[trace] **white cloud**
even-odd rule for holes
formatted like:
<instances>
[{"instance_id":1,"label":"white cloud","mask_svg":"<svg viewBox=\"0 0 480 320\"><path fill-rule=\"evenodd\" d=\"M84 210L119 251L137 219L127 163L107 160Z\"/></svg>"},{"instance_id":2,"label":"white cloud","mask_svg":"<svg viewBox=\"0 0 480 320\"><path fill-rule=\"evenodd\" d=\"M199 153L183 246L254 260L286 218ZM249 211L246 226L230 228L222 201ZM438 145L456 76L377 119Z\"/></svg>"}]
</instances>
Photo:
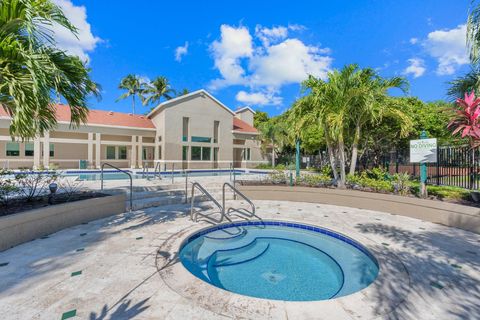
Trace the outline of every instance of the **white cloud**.
<instances>
[{"instance_id":1,"label":"white cloud","mask_svg":"<svg viewBox=\"0 0 480 320\"><path fill-rule=\"evenodd\" d=\"M419 39L417 38L412 38L408 41L411 42L409 43L413 45L418 43Z\"/></svg>"},{"instance_id":2,"label":"white cloud","mask_svg":"<svg viewBox=\"0 0 480 320\"><path fill-rule=\"evenodd\" d=\"M265 45L263 46L267 46L271 43L274 43L281 40L285 39L288 35L288 28L283 26L271 27L273 28L262 27L261 25L257 25L255 29L255 36Z\"/></svg>"},{"instance_id":3,"label":"white cloud","mask_svg":"<svg viewBox=\"0 0 480 320\"><path fill-rule=\"evenodd\" d=\"M241 26L237 28L226 25L221 25L221 37L219 41L215 40L210 46L215 62L215 66L219 71L223 78L224 79L218 79L212 83L212 86L217 88L235 84L240 84L244 82L243 78L245 71L239 62L241 58L251 57L253 53L253 49L252 38L248 29Z\"/></svg>"},{"instance_id":4,"label":"white cloud","mask_svg":"<svg viewBox=\"0 0 480 320\"><path fill-rule=\"evenodd\" d=\"M419 58L410 58L412 59L408 59L409 65L404 71L404 74L407 75L412 74L414 78L417 78L421 76L425 73L426 69L424 65L424 60Z\"/></svg>"},{"instance_id":5,"label":"white cloud","mask_svg":"<svg viewBox=\"0 0 480 320\"><path fill-rule=\"evenodd\" d=\"M87 21L87 17L86 8L83 6L76 6L69 0L53 0L63 11L65 15L78 30L77 37L67 30L57 24L52 25L51 29L54 33L54 38L59 48L73 55L76 55L85 62L89 60L88 52L92 52L96 47L98 43L102 41L99 37L94 36L91 30L91 26Z\"/></svg>"},{"instance_id":6,"label":"white cloud","mask_svg":"<svg viewBox=\"0 0 480 320\"><path fill-rule=\"evenodd\" d=\"M265 105L277 105L281 104L283 99L275 94L275 92L254 92L248 93L242 90L236 94L236 100L243 103L250 105L264 106Z\"/></svg>"},{"instance_id":7,"label":"white cloud","mask_svg":"<svg viewBox=\"0 0 480 320\"><path fill-rule=\"evenodd\" d=\"M221 74L221 78L213 80L209 85L210 89L215 90L232 85L240 85L250 88L249 93L244 90L238 92L236 100L246 103L269 104L281 104L281 99L278 95L282 86L303 81L310 74L324 79L331 67L332 59L329 55L331 49L313 45L308 45L296 38L289 38L289 31L304 30L303 26L293 25L268 28L257 25L253 37L247 28L222 25L220 39L213 42L210 48L214 59L215 66Z\"/></svg>"},{"instance_id":8,"label":"white cloud","mask_svg":"<svg viewBox=\"0 0 480 320\"><path fill-rule=\"evenodd\" d=\"M266 54L251 58L250 68L253 73L251 77L251 81L253 85L265 86L269 87L278 88L285 84L298 83L306 79L309 74L322 78L326 78L327 73L330 69L332 58L328 56L324 56L320 54L320 48L313 46L308 46L298 39L288 39L280 43L266 48Z\"/></svg>"},{"instance_id":9,"label":"white cloud","mask_svg":"<svg viewBox=\"0 0 480 320\"><path fill-rule=\"evenodd\" d=\"M188 53L188 49L189 43L187 42L189 41L185 42L184 46L180 46L175 49L175 59L177 62L181 62L183 56L187 54Z\"/></svg>"},{"instance_id":10,"label":"white cloud","mask_svg":"<svg viewBox=\"0 0 480 320\"><path fill-rule=\"evenodd\" d=\"M466 45L466 26L465 24L449 30L439 30L429 33L423 44L428 54L437 60L438 64L436 72L439 75L451 75L461 66L469 63Z\"/></svg>"}]
</instances>

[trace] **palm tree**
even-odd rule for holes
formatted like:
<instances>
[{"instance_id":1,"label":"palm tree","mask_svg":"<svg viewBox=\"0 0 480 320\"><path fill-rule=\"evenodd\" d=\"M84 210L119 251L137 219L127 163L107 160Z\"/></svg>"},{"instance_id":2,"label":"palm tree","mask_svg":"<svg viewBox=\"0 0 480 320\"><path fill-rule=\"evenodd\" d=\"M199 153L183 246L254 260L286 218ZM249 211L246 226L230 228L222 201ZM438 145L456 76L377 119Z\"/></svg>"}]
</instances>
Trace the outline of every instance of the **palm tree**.
<instances>
[{"instance_id":1,"label":"palm tree","mask_svg":"<svg viewBox=\"0 0 480 320\"><path fill-rule=\"evenodd\" d=\"M358 155L358 148L361 137L361 133L363 129L369 122L372 123L378 122L386 113L396 115L402 120L406 120L403 128L408 125L409 118L399 110L392 110L396 105L388 103L386 99L388 95L388 90L395 88L401 89L404 93L408 91L408 83L405 78L400 77L384 78L380 77L377 72L370 68L360 69L355 65L354 81L349 89L354 97L352 103L348 105L350 117L354 127L354 132L349 173L353 175L355 172Z\"/></svg>"},{"instance_id":2,"label":"palm tree","mask_svg":"<svg viewBox=\"0 0 480 320\"><path fill-rule=\"evenodd\" d=\"M77 29L65 16L59 7L49 0L30 1L26 0L1 0L0 8L0 105L12 118L10 126L10 134L25 139L32 138L54 128L57 124L54 105L55 100L65 100L70 107L71 113L71 124L74 128L86 120L88 114L87 99L90 94L99 96L99 86L90 79L89 70L84 63L78 57L67 55L64 51L57 49L53 31L51 29L52 25L60 25L73 34L77 35Z\"/></svg>"},{"instance_id":3,"label":"palm tree","mask_svg":"<svg viewBox=\"0 0 480 320\"><path fill-rule=\"evenodd\" d=\"M175 95L175 90L171 88L171 86L167 78L162 76L159 76L145 86L145 88L142 93L149 96L143 99L143 104L145 105L159 102L163 97L167 100L172 99Z\"/></svg>"},{"instance_id":4,"label":"palm tree","mask_svg":"<svg viewBox=\"0 0 480 320\"><path fill-rule=\"evenodd\" d=\"M186 95L190 93L191 92L187 89L185 88L180 91L176 93L176 97L178 97Z\"/></svg>"},{"instance_id":5,"label":"palm tree","mask_svg":"<svg viewBox=\"0 0 480 320\"><path fill-rule=\"evenodd\" d=\"M479 61L480 57L480 4L473 5L475 1L472 1L472 8L473 8L469 14L467 21L467 34L466 38L467 42L467 46L470 54L470 60L473 65L477 65Z\"/></svg>"},{"instance_id":6,"label":"palm tree","mask_svg":"<svg viewBox=\"0 0 480 320\"><path fill-rule=\"evenodd\" d=\"M447 92L448 96L454 101L462 97L465 93L474 91L476 92L480 92L480 75L478 71L474 68L472 68L471 71L464 75L465 76L458 77L450 82L449 83L450 86Z\"/></svg>"},{"instance_id":7,"label":"palm tree","mask_svg":"<svg viewBox=\"0 0 480 320\"><path fill-rule=\"evenodd\" d=\"M287 143L287 128L284 121L278 117L272 118L260 124L259 126L261 146L264 151L271 148L272 156L271 154L272 167L275 167L276 163L275 162L276 153L280 151Z\"/></svg>"},{"instance_id":8,"label":"palm tree","mask_svg":"<svg viewBox=\"0 0 480 320\"><path fill-rule=\"evenodd\" d=\"M140 100L144 100L143 94L145 90L145 83L138 75L129 74L120 81L119 88L127 91L121 95L116 101L128 98L128 97L132 97L132 113L135 114L135 97L138 96Z\"/></svg>"}]
</instances>

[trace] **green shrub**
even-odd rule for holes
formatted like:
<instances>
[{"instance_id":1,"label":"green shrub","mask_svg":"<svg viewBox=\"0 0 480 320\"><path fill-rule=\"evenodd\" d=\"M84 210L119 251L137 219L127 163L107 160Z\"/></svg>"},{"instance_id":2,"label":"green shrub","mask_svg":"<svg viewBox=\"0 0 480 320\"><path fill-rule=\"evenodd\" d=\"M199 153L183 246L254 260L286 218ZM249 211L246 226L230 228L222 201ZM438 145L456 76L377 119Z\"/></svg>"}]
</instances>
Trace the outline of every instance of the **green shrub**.
<instances>
[{"instance_id":1,"label":"green shrub","mask_svg":"<svg viewBox=\"0 0 480 320\"><path fill-rule=\"evenodd\" d=\"M316 186L326 186L331 184L331 177L323 174L301 174L301 175L298 179L297 177L296 183L297 185Z\"/></svg>"},{"instance_id":2,"label":"green shrub","mask_svg":"<svg viewBox=\"0 0 480 320\"><path fill-rule=\"evenodd\" d=\"M379 170L367 170L362 172L358 175L347 175L347 181L348 185L352 186L356 185L365 188L369 188L375 191L392 192L394 191L394 185L390 180L386 180L386 176Z\"/></svg>"},{"instance_id":3,"label":"green shrub","mask_svg":"<svg viewBox=\"0 0 480 320\"><path fill-rule=\"evenodd\" d=\"M394 188L397 193L403 196L407 195L411 193L411 186L412 184L410 175L407 173L398 173L394 175L393 174L393 178Z\"/></svg>"},{"instance_id":4,"label":"green shrub","mask_svg":"<svg viewBox=\"0 0 480 320\"><path fill-rule=\"evenodd\" d=\"M282 171L275 171L268 174L268 179L274 184L286 184L287 182L287 175Z\"/></svg>"},{"instance_id":5,"label":"green shrub","mask_svg":"<svg viewBox=\"0 0 480 320\"><path fill-rule=\"evenodd\" d=\"M19 189L15 184L15 182L11 177L13 174L13 172L8 170L0 169L0 202L3 206L8 207L10 200L18 193Z\"/></svg>"},{"instance_id":6,"label":"green shrub","mask_svg":"<svg viewBox=\"0 0 480 320\"><path fill-rule=\"evenodd\" d=\"M254 168L259 169L272 169L272 165L271 164L263 163L258 165Z\"/></svg>"}]
</instances>

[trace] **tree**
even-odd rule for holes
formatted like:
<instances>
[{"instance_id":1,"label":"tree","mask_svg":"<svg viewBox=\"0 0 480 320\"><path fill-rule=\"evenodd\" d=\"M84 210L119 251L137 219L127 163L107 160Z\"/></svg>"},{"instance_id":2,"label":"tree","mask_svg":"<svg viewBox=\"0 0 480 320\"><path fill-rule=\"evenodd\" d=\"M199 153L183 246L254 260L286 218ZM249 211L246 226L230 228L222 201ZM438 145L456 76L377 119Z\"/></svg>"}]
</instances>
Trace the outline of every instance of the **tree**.
<instances>
[{"instance_id":1,"label":"tree","mask_svg":"<svg viewBox=\"0 0 480 320\"><path fill-rule=\"evenodd\" d=\"M357 162L358 154L358 149L361 137L362 131L368 123L378 123L386 115L395 116L403 122L401 129L402 136L406 136L407 132L411 126L411 119L391 102L387 99L388 95L388 90L395 88L401 89L405 93L408 89L408 83L405 78L400 77L384 78L380 77L377 72L370 68L362 69L357 68L354 77L355 79L349 88L353 97L352 102L347 106L350 110L350 119L353 123L354 131L349 174L354 174Z\"/></svg>"},{"instance_id":2,"label":"tree","mask_svg":"<svg viewBox=\"0 0 480 320\"><path fill-rule=\"evenodd\" d=\"M261 124L268 121L269 119L268 113L260 111L256 111L256 112L254 115L254 119L253 124L255 128L259 128Z\"/></svg>"},{"instance_id":3,"label":"tree","mask_svg":"<svg viewBox=\"0 0 480 320\"><path fill-rule=\"evenodd\" d=\"M187 89L185 88L180 91L176 92L176 97L178 97L186 95L190 93L191 92Z\"/></svg>"},{"instance_id":4,"label":"tree","mask_svg":"<svg viewBox=\"0 0 480 320\"><path fill-rule=\"evenodd\" d=\"M448 89L447 94L453 102L457 99L462 97L467 92L480 91L480 75L476 68L472 68L470 72L469 72L463 76L458 77L448 83L450 86Z\"/></svg>"},{"instance_id":5,"label":"tree","mask_svg":"<svg viewBox=\"0 0 480 320\"><path fill-rule=\"evenodd\" d=\"M88 67L78 57L69 55L65 52L56 48L56 42L52 29L52 25L59 25L67 31L76 35L78 30L65 16L61 9L50 0L1 0L0 8L0 105L12 118L10 126L10 134L25 139L32 138L54 128L57 123L54 106L54 102L63 99L69 105L71 112L71 124L74 128L86 120L88 114L87 99L89 95L99 96L99 86L91 80Z\"/></svg>"},{"instance_id":6,"label":"tree","mask_svg":"<svg viewBox=\"0 0 480 320\"><path fill-rule=\"evenodd\" d=\"M161 99L171 100L176 94L174 89L172 89L167 78L162 76L159 76L152 81L146 84L145 85L142 93L149 96L143 97L143 104L145 105L160 102Z\"/></svg>"},{"instance_id":7,"label":"tree","mask_svg":"<svg viewBox=\"0 0 480 320\"><path fill-rule=\"evenodd\" d=\"M276 156L287 143L287 129L283 120L281 116L279 117L272 118L260 124L258 128L260 132L260 138L262 149L265 151L270 148L272 153L272 167L275 167L275 160Z\"/></svg>"},{"instance_id":8,"label":"tree","mask_svg":"<svg viewBox=\"0 0 480 320\"><path fill-rule=\"evenodd\" d=\"M468 50L469 50L471 64L475 66L479 62L480 54L480 4L473 5L475 1L472 1L472 8L467 20L467 33L466 37Z\"/></svg>"},{"instance_id":9,"label":"tree","mask_svg":"<svg viewBox=\"0 0 480 320\"><path fill-rule=\"evenodd\" d=\"M122 89L127 91L121 95L116 101L119 101L127 98L132 96L132 113L135 114L135 97L138 96L140 100L144 100L143 96L145 87L145 83L138 75L129 74L121 80L118 89Z\"/></svg>"}]
</instances>

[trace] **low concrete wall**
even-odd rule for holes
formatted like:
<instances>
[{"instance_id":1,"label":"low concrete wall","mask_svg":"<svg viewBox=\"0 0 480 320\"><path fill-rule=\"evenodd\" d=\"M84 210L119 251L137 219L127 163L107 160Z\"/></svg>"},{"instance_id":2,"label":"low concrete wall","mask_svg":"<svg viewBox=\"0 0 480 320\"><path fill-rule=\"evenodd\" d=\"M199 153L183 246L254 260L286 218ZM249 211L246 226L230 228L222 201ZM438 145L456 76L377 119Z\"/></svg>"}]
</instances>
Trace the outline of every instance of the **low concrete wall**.
<instances>
[{"instance_id":1,"label":"low concrete wall","mask_svg":"<svg viewBox=\"0 0 480 320\"><path fill-rule=\"evenodd\" d=\"M388 213L406 216L462 229L480 234L480 208L461 205L445 202L392 195L357 191L319 188L277 186L240 186L239 188L244 194L252 199L261 200L268 200L291 201L320 203L386 212Z\"/></svg>"},{"instance_id":2,"label":"low concrete wall","mask_svg":"<svg viewBox=\"0 0 480 320\"><path fill-rule=\"evenodd\" d=\"M33 240L42 236L50 234L66 228L90 221L125 212L126 210L126 194L117 195L91 199L56 205L2 217L0 217L0 251L8 249L19 244Z\"/></svg>"}]
</instances>

